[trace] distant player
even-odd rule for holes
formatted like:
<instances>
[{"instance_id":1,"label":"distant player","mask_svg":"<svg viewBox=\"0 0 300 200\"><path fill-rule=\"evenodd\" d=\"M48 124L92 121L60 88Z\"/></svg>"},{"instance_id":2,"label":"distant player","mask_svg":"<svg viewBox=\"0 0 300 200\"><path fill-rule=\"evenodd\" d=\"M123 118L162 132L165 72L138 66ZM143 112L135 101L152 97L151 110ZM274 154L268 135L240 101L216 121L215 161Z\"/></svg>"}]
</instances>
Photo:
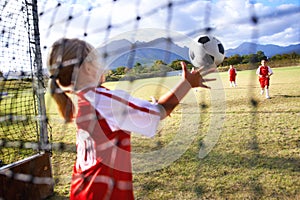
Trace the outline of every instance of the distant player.
<instances>
[{"instance_id":1,"label":"distant player","mask_svg":"<svg viewBox=\"0 0 300 200\"><path fill-rule=\"evenodd\" d=\"M230 87L235 87L237 86L236 81L236 77L237 73L236 70L233 65L230 65L230 67L228 71L229 79L230 83Z\"/></svg>"},{"instance_id":2,"label":"distant player","mask_svg":"<svg viewBox=\"0 0 300 200\"><path fill-rule=\"evenodd\" d=\"M265 90L265 96L268 100L270 98L269 93L269 89L270 77L273 73L272 69L268 66L267 65L266 66L267 62L266 60L262 60L260 65L257 70L256 73L257 74L259 78L259 82L261 87L261 93L259 94L263 95Z\"/></svg>"}]
</instances>

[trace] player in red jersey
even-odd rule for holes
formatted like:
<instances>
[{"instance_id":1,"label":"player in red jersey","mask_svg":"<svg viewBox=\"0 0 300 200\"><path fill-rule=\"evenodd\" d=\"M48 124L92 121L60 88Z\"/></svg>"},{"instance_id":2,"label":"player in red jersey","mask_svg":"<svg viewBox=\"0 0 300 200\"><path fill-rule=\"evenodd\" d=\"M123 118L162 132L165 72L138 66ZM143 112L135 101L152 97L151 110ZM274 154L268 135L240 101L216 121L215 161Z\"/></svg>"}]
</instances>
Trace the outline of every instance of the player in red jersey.
<instances>
[{"instance_id":1,"label":"player in red jersey","mask_svg":"<svg viewBox=\"0 0 300 200\"><path fill-rule=\"evenodd\" d=\"M230 65L230 67L228 71L229 79L230 83L230 87L235 87L237 86L236 81L236 77L237 73L236 70L233 65Z\"/></svg>"},{"instance_id":2,"label":"player in red jersey","mask_svg":"<svg viewBox=\"0 0 300 200\"><path fill-rule=\"evenodd\" d=\"M270 77L273 73L272 69L268 66L266 65L267 61L266 60L262 60L260 65L257 70L256 73L257 74L259 78L259 82L261 87L261 95L263 95L265 90L265 96L268 100L270 98L269 93L269 91Z\"/></svg>"},{"instance_id":3,"label":"player in red jersey","mask_svg":"<svg viewBox=\"0 0 300 200\"><path fill-rule=\"evenodd\" d=\"M116 90L110 90L100 85L105 81L103 70L96 53L96 49L89 44L79 39L68 39L64 38L55 42L52 46L48 59L48 68L51 75L50 83L51 95L54 99L58 107L60 113L67 123L75 119L77 130L76 139L77 157L74 165L71 186L70 199L91 200L134 200L133 193L131 159L130 150L131 152L130 132L135 132L150 137L154 136L160 120L168 116L179 103L191 88L198 87L210 88L203 83L206 81L212 81L216 79L204 79L203 76L207 74L212 73L214 69L203 71L203 69L188 71L185 63L181 62L182 68L182 78L176 86L156 101L152 103L145 100L134 98L124 91ZM74 95L77 98L71 99L69 95Z\"/></svg>"}]
</instances>

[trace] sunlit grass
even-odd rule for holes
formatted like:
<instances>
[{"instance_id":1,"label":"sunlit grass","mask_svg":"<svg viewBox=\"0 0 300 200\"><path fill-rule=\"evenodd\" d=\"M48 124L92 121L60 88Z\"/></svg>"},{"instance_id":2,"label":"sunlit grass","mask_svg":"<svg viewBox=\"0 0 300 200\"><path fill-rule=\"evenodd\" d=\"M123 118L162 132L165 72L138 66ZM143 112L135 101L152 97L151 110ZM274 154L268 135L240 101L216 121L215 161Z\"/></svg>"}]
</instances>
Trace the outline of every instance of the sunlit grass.
<instances>
[{"instance_id":1,"label":"sunlit grass","mask_svg":"<svg viewBox=\"0 0 300 200\"><path fill-rule=\"evenodd\" d=\"M260 95L258 81L254 70L238 72L238 88L230 88L226 71L219 74L224 87L217 91L223 91L225 95L224 105L226 113L220 136L217 143L209 154L204 159L199 159L198 155L202 140L213 123L211 115L220 115L217 109L213 109L210 100L214 87L211 91L203 89L193 90L192 96L199 106L190 110L181 109L190 104L186 103L181 104L175 109L174 113L163 122L163 126L160 133L151 139L134 134L132 138L132 153L145 153L165 147L170 143L177 134L189 135L189 129L177 133L184 121L182 117L184 112L191 112L187 115L189 126L197 127L197 133L187 147L183 155L166 167L150 172L134 174L134 191L136 199L222 199L300 199L300 97L299 80L300 67L274 68L274 74L271 78L270 95L272 99L266 99ZM134 96L150 100L150 96L158 97L174 85L181 77L169 77L164 79L158 78L139 80L129 84L108 82L105 86L112 89L124 89L131 92ZM68 199L70 179L75 158L75 153L61 152L54 151L52 160L54 176L57 181L54 199ZM54 104L51 100L47 100L48 111L52 130L52 138L54 142L62 142L75 145L75 128L73 124L64 124L57 113ZM200 109L200 117L195 115L199 114L196 109Z\"/></svg>"}]
</instances>

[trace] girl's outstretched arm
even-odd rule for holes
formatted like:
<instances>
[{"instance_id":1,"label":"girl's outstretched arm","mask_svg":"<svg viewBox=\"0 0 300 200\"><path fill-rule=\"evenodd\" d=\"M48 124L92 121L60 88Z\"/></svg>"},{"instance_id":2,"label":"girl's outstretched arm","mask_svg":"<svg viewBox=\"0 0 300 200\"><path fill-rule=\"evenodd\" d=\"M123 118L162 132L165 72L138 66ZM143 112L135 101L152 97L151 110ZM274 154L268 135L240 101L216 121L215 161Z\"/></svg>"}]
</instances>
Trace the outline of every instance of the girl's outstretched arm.
<instances>
[{"instance_id":1,"label":"girl's outstretched arm","mask_svg":"<svg viewBox=\"0 0 300 200\"><path fill-rule=\"evenodd\" d=\"M205 79L202 77L210 73L215 72L215 68L212 68L208 70L205 70L202 68L195 70L193 68L191 72L189 72L185 63L181 61L182 71L182 79L178 84L177 86L167 93L161 97L159 98L158 103L160 105L164 108L165 113L166 114L161 117L164 118L169 115L189 91L192 88L196 87L211 88L206 85L205 86L204 82L217 80L215 79Z\"/></svg>"}]
</instances>

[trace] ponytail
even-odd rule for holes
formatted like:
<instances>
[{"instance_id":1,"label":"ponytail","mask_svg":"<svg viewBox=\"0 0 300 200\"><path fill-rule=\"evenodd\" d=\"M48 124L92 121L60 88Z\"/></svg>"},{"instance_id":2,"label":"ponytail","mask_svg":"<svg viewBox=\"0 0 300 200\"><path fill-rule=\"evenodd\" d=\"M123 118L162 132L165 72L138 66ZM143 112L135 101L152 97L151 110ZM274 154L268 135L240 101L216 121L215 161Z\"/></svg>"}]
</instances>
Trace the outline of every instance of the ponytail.
<instances>
[{"instance_id":1,"label":"ponytail","mask_svg":"<svg viewBox=\"0 0 300 200\"><path fill-rule=\"evenodd\" d=\"M59 87L55 81L55 79L51 78L49 83L50 85L51 96L52 96L56 103L60 114L64 119L66 123L71 122L74 117L75 109L75 107L70 97L62 90Z\"/></svg>"}]
</instances>

